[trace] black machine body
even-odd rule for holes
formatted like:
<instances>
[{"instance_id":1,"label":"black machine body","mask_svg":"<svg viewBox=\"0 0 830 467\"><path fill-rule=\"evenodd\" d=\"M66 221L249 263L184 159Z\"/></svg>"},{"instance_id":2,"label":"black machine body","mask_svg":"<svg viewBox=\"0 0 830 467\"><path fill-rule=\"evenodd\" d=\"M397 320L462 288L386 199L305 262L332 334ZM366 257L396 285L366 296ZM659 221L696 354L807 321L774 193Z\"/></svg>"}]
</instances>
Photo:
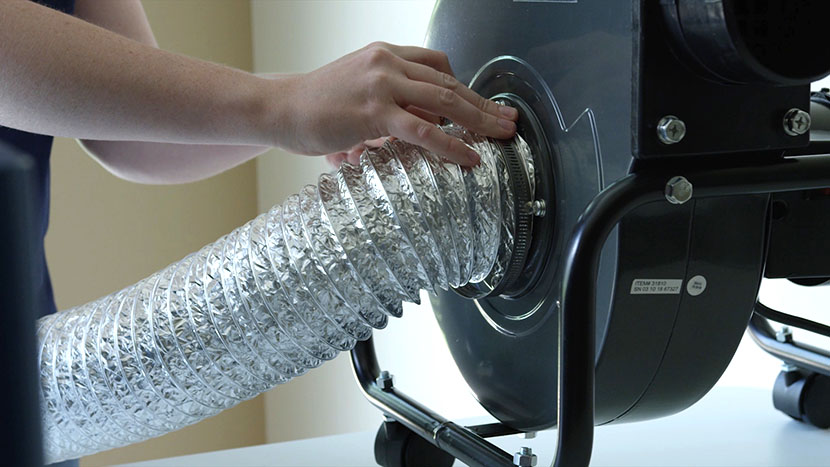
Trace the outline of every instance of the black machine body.
<instances>
[{"instance_id":1,"label":"black machine body","mask_svg":"<svg viewBox=\"0 0 830 467\"><path fill-rule=\"evenodd\" d=\"M764 273L766 278L785 278L804 286L820 285L830 281L830 248L827 244L830 233L830 189L818 189L814 190L779 193L772 196L768 254ZM812 93L810 111L812 124L811 137L811 146L806 149L825 152L830 141L830 88Z\"/></svg>"},{"instance_id":2,"label":"black machine body","mask_svg":"<svg viewBox=\"0 0 830 467\"><path fill-rule=\"evenodd\" d=\"M556 353L566 244L581 214L598 193L631 173L651 167L741 160L760 164L781 158L785 151L808 146L809 133L800 131L793 110L809 111L809 82L828 73L828 56L801 54L792 62L788 47L810 35L786 32L816 11L821 2L663 0L552 2L456 0L437 2L426 45L447 52L458 77L484 96L506 99L520 109L519 131L530 144L537 167L537 195L548 207L545 217L534 223L530 255L521 281L502 294L470 301L448 292L432 298L432 305L454 358L480 403L505 424L520 430L540 429L556 424L558 376ZM769 193L651 202L623 218L604 246L597 281L595 424L626 422L665 416L687 408L708 392L729 364L752 313L765 264L770 197ZM793 12L790 3L803 6Z\"/></svg>"},{"instance_id":3,"label":"black machine body","mask_svg":"<svg viewBox=\"0 0 830 467\"><path fill-rule=\"evenodd\" d=\"M806 146L810 140L807 132L792 132L783 121L791 110L809 111L809 84L827 74L830 52L816 45L822 42L823 27L820 23L827 3L819 1L743 0L698 1L694 0L632 1L635 33L634 44L632 154L643 159L677 156L719 155L738 152L750 153L756 158L767 154L777 158L783 149ZM687 130L681 141L666 144L654 136L665 116L674 116L682 120Z\"/></svg>"}]
</instances>

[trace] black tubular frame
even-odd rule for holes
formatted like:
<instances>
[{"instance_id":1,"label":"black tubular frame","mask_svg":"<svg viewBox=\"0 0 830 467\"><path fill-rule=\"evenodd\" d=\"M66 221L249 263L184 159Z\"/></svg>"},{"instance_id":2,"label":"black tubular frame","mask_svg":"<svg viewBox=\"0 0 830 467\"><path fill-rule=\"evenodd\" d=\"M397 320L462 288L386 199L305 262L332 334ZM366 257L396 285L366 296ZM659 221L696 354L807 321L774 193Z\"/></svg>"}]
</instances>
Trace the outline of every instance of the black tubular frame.
<instances>
[{"instance_id":1,"label":"black tubular frame","mask_svg":"<svg viewBox=\"0 0 830 467\"><path fill-rule=\"evenodd\" d=\"M756 194L817 189L830 187L830 156L809 156L758 162L721 162L718 158L679 160L638 164L632 173L599 193L584 211L573 231L566 252L566 267L559 318L558 361L558 440L553 467L581 467L589 464L593 447L596 293L596 278L601 250L609 234L621 219L636 208L651 202L665 201L665 185L674 176L684 176L693 184L695 198ZM354 372L366 397L378 408L430 442L467 464L487 466L512 465L512 456L468 429L448 421L394 389L384 390L375 382L380 373L372 339L357 344L351 355ZM755 313L750 327L754 337L760 336L764 345L783 351L769 340L770 327L764 318ZM809 369L808 354L814 351L801 345L802 354L793 355L793 350L788 347L785 360Z\"/></svg>"},{"instance_id":2,"label":"black tubular frame","mask_svg":"<svg viewBox=\"0 0 830 467\"><path fill-rule=\"evenodd\" d=\"M758 311L761 304L756 302L756 310L749 324L750 335L757 345L765 351L786 363L812 372L822 374L830 377L830 354L826 351L803 343L797 342L790 338L778 340L776 333L770 324L770 320L767 316L766 310ZM795 317L782 314L783 318L780 322L775 314L773 320L785 324ZM804 328L793 322L793 326L813 332L808 328Z\"/></svg>"},{"instance_id":3,"label":"black tubular frame","mask_svg":"<svg viewBox=\"0 0 830 467\"><path fill-rule=\"evenodd\" d=\"M812 332L826 337L830 337L830 326L819 323L795 316L789 315L770 308L756 301L754 312L766 319Z\"/></svg>"}]
</instances>

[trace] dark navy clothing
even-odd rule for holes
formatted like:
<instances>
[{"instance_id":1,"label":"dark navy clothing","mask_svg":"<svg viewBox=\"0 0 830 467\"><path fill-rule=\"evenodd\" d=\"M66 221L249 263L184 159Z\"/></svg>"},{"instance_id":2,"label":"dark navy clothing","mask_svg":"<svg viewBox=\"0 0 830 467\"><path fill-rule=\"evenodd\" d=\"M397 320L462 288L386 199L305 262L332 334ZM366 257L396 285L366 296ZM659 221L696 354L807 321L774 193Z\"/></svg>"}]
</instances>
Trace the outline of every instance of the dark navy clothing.
<instances>
[{"instance_id":1,"label":"dark navy clothing","mask_svg":"<svg viewBox=\"0 0 830 467\"><path fill-rule=\"evenodd\" d=\"M43 240L48 226L49 210L49 188L50 182L49 159L53 138L49 136L32 134L0 126L0 140L16 147L33 158L35 165L35 201L32 205L36 208L35 224L38 235L38 243L36 273L37 307L39 317L56 311L53 296L52 288L43 251Z\"/></svg>"},{"instance_id":2,"label":"dark navy clothing","mask_svg":"<svg viewBox=\"0 0 830 467\"><path fill-rule=\"evenodd\" d=\"M34 0L40 4L61 11L65 13L72 14L74 10L74 6L75 0Z\"/></svg>"},{"instance_id":3,"label":"dark navy clothing","mask_svg":"<svg viewBox=\"0 0 830 467\"><path fill-rule=\"evenodd\" d=\"M50 279L42 246L48 225L49 213L49 196L50 178L49 159L53 140L51 136L33 134L0 126L0 140L17 148L33 157L35 164L35 175L36 199L34 205L38 211L35 218L38 235L39 250L36 268L39 316L42 316L56 311ZM75 0L37 0L38 3L69 14L73 13Z\"/></svg>"}]
</instances>

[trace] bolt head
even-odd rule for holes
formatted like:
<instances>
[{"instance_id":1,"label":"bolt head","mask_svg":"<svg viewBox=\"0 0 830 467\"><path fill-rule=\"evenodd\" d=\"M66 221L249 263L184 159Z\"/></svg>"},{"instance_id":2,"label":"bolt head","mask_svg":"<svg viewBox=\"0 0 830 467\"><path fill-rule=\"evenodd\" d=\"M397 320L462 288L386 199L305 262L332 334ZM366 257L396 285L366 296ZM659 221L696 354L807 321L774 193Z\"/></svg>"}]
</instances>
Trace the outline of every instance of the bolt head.
<instances>
[{"instance_id":1,"label":"bolt head","mask_svg":"<svg viewBox=\"0 0 830 467\"><path fill-rule=\"evenodd\" d=\"M783 123L785 132L791 136L799 136L808 133L811 127L811 117L809 113L797 108L792 108L785 115Z\"/></svg>"},{"instance_id":2,"label":"bolt head","mask_svg":"<svg viewBox=\"0 0 830 467\"><path fill-rule=\"evenodd\" d=\"M776 341L783 343L792 342L793 338L792 332L790 328L785 326L776 332Z\"/></svg>"},{"instance_id":3,"label":"bolt head","mask_svg":"<svg viewBox=\"0 0 830 467\"><path fill-rule=\"evenodd\" d=\"M532 453L531 449L526 447L522 447L521 451L515 453L513 460L514 465L521 467L534 467L537 465L538 459L536 455Z\"/></svg>"},{"instance_id":4,"label":"bolt head","mask_svg":"<svg viewBox=\"0 0 830 467\"><path fill-rule=\"evenodd\" d=\"M682 141L686 135L686 125L682 120L675 116L670 115L664 117L658 122L657 129L657 134L660 141L664 144L669 145L676 144Z\"/></svg>"},{"instance_id":5,"label":"bolt head","mask_svg":"<svg viewBox=\"0 0 830 467\"><path fill-rule=\"evenodd\" d=\"M693 186L685 177L677 176L669 180L665 188L665 196L668 201L673 204L683 204L689 201L693 195Z\"/></svg>"},{"instance_id":6,"label":"bolt head","mask_svg":"<svg viewBox=\"0 0 830 467\"><path fill-rule=\"evenodd\" d=\"M389 390L394 386L394 377L389 371L383 370L376 380L377 385L384 391Z\"/></svg>"}]
</instances>

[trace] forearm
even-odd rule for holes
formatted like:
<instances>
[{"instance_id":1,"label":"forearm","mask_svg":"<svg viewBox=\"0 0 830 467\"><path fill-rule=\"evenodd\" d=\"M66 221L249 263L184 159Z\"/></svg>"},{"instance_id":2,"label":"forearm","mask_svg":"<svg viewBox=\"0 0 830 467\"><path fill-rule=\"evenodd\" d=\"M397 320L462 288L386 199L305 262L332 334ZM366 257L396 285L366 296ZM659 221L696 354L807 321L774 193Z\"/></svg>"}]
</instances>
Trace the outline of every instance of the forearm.
<instances>
[{"instance_id":1,"label":"forearm","mask_svg":"<svg viewBox=\"0 0 830 467\"><path fill-rule=\"evenodd\" d=\"M4 0L0 5L0 124L32 132L86 139L208 144L213 143L270 146L276 143L274 128L279 125L280 116L264 97L280 93L276 88L282 80L268 80L234 69L162 51L27 1Z\"/></svg>"},{"instance_id":2,"label":"forearm","mask_svg":"<svg viewBox=\"0 0 830 467\"><path fill-rule=\"evenodd\" d=\"M81 145L104 167L118 177L138 183L155 184L167 184L186 183L208 178L245 162L267 151L270 147L238 145L161 143L134 141L117 141L81 140Z\"/></svg>"}]
</instances>

